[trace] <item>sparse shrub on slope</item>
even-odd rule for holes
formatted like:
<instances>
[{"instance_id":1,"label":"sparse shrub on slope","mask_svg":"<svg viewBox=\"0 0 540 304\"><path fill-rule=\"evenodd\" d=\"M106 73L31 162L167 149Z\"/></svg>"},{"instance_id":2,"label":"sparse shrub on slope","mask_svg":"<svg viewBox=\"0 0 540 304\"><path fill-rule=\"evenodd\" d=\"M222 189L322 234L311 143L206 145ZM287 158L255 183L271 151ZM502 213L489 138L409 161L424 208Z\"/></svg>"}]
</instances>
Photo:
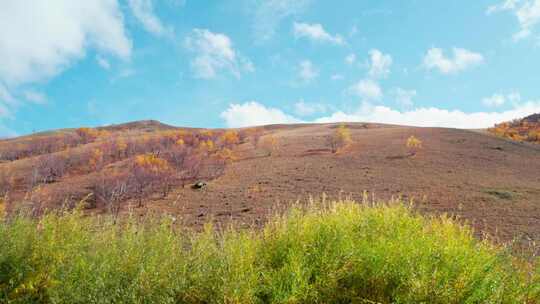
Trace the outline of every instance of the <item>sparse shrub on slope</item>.
<instances>
[{"instance_id":1,"label":"sparse shrub on slope","mask_svg":"<svg viewBox=\"0 0 540 304\"><path fill-rule=\"evenodd\" d=\"M352 140L351 133L349 129L345 124L342 124L338 127L337 127L333 135L329 138L329 142L331 149L333 153L336 153L352 144Z\"/></svg>"},{"instance_id":2,"label":"sparse shrub on slope","mask_svg":"<svg viewBox=\"0 0 540 304\"><path fill-rule=\"evenodd\" d=\"M148 218L143 224L130 217L117 225L107 218L85 217L77 212L58 215L48 214L39 221L17 217L0 224L0 303L520 303L538 303L540 290L539 272L533 278L534 266L511 256L505 250L475 239L469 228L459 226L447 218L424 218L399 205L369 207L351 202L341 202L323 206L311 206L306 209L294 208L285 216L272 218L262 231L238 231L233 229L217 232L209 225L200 234L173 228L173 220Z\"/></svg>"}]
</instances>

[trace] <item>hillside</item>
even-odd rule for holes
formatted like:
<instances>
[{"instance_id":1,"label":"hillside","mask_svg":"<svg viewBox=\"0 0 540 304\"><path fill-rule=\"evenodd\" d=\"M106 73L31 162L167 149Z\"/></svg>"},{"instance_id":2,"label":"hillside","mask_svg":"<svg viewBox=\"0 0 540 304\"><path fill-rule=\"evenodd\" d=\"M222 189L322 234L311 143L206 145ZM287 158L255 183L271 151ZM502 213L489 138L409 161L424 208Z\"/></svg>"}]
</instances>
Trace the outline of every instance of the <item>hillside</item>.
<instances>
[{"instance_id":1,"label":"hillside","mask_svg":"<svg viewBox=\"0 0 540 304\"><path fill-rule=\"evenodd\" d=\"M529 142L537 144L540 144L540 113L534 114L521 119L517 119L509 122L504 122L496 125L492 128L488 129L489 132L503 138L507 138L515 141L524 142Z\"/></svg>"},{"instance_id":2,"label":"hillside","mask_svg":"<svg viewBox=\"0 0 540 304\"><path fill-rule=\"evenodd\" d=\"M540 239L540 146L524 145L479 132L438 128L417 128L376 124L348 123L353 143L334 154L329 143L335 134L339 124L280 125L234 130L209 130L176 128L155 122L141 122L97 129L64 130L0 141L0 189L5 197L4 207L9 213L24 207L39 215L45 209L74 205L84 199L89 213L112 212L118 214L126 213L130 207L138 214L156 211L169 213L184 219L187 226L198 227L210 220L222 223L232 220L240 224L261 226L273 209L283 209L296 200L306 201L311 196L318 197L324 193L329 199L348 197L361 201L364 195L384 200L395 197L414 200L416 209L428 214L449 212L471 222L478 234L488 232L507 242L515 238L523 242ZM411 134L422 141L422 148L412 154L406 143ZM208 184L201 189L193 189L190 185L201 179Z\"/></svg>"}]
</instances>

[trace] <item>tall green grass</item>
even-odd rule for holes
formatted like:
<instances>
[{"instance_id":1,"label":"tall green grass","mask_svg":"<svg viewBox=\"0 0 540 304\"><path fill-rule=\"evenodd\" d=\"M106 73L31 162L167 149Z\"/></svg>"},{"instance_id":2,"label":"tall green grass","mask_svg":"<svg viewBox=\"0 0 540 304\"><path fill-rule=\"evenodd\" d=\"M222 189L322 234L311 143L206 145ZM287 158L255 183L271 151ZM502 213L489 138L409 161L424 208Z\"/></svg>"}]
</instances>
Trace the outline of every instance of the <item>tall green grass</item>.
<instances>
[{"instance_id":1,"label":"tall green grass","mask_svg":"<svg viewBox=\"0 0 540 304\"><path fill-rule=\"evenodd\" d=\"M474 238L469 228L458 225L446 217L429 218L420 216L401 204L369 206L345 201L328 204L315 204L306 208L294 207L287 214L272 218L263 230L252 231L228 229L220 232L210 226L198 233L179 229L168 219L150 219L142 223L133 219L126 219L119 224L108 218L86 217L76 211L59 215L49 214L38 220L19 217L0 223L0 303L538 303L540 296L540 267L514 257L505 249Z\"/></svg>"}]
</instances>

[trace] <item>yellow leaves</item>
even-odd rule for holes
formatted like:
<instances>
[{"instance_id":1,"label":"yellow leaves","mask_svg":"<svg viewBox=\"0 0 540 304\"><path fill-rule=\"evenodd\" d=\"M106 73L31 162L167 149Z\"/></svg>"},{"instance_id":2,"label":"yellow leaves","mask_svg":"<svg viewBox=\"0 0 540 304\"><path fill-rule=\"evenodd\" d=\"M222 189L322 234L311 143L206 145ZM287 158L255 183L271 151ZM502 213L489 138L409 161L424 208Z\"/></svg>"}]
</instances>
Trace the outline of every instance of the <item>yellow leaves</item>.
<instances>
[{"instance_id":1,"label":"yellow leaves","mask_svg":"<svg viewBox=\"0 0 540 304\"><path fill-rule=\"evenodd\" d=\"M411 155L411 156L415 156L417 154L418 150L422 148L422 141L416 137L415 136L411 136L407 139L406 144L407 148L408 148Z\"/></svg>"},{"instance_id":2,"label":"yellow leaves","mask_svg":"<svg viewBox=\"0 0 540 304\"><path fill-rule=\"evenodd\" d=\"M414 136L410 136L407 140L406 145L408 148L422 148L422 141Z\"/></svg>"},{"instance_id":3,"label":"yellow leaves","mask_svg":"<svg viewBox=\"0 0 540 304\"><path fill-rule=\"evenodd\" d=\"M185 141L181 138L179 139L174 143L178 146L183 146L185 145Z\"/></svg>"},{"instance_id":4,"label":"yellow leaves","mask_svg":"<svg viewBox=\"0 0 540 304\"><path fill-rule=\"evenodd\" d=\"M98 138L103 138L107 137L111 135L109 131L104 130L100 130L102 131L92 128L83 127L75 130L76 134L77 134L81 137L83 141L87 143L95 141Z\"/></svg>"},{"instance_id":5,"label":"yellow leaves","mask_svg":"<svg viewBox=\"0 0 540 304\"><path fill-rule=\"evenodd\" d=\"M348 147L353 143L350 131L345 124L341 124L335 131L331 138L330 139L330 144L332 148L332 151L335 153L339 152L339 151Z\"/></svg>"},{"instance_id":6,"label":"yellow leaves","mask_svg":"<svg viewBox=\"0 0 540 304\"><path fill-rule=\"evenodd\" d=\"M206 140L208 141L203 141L199 143L199 149L203 151L206 151L211 152L215 150L215 145L213 141L211 140Z\"/></svg>"},{"instance_id":7,"label":"yellow leaves","mask_svg":"<svg viewBox=\"0 0 540 304\"><path fill-rule=\"evenodd\" d=\"M153 154L146 154L144 155L138 155L135 159L135 163L136 167L152 172L157 173L166 171L170 170L169 163L164 159L158 157Z\"/></svg>"},{"instance_id":8,"label":"yellow leaves","mask_svg":"<svg viewBox=\"0 0 540 304\"><path fill-rule=\"evenodd\" d=\"M124 139L122 138L118 138L116 141L116 147L119 152L122 153L126 151L128 146Z\"/></svg>"},{"instance_id":9,"label":"yellow leaves","mask_svg":"<svg viewBox=\"0 0 540 304\"><path fill-rule=\"evenodd\" d=\"M226 161L227 162L232 162L236 160L237 159L232 150L227 148L225 148L223 149L217 153L218 157Z\"/></svg>"},{"instance_id":10,"label":"yellow leaves","mask_svg":"<svg viewBox=\"0 0 540 304\"><path fill-rule=\"evenodd\" d=\"M515 120L510 122L506 122L495 125L493 128L489 128L487 131L495 135L503 138L507 138L516 141L524 141L536 143L540 143L540 122L529 121L524 119L522 120Z\"/></svg>"},{"instance_id":11,"label":"yellow leaves","mask_svg":"<svg viewBox=\"0 0 540 304\"><path fill-rule=\"evenodd\" d=\"M99 169L99 168L103 162L103 152L99 149L96 149L92 150L89 161L89 167L95 170Z\"/></svg>"},{"instance_id":12,"label":"yellow leaves","mask_svg":"<svg viewBox=\"0 0 540 304\"><path fill-rule=\"evenodd\" d=\"M226 146L227 145L235 145L240 143L238 132L232 130L228 130L230 131L226 131L222 136L222 139Z\"/></svg>"},{"instance_id":13,"label":"yellow leaves","mask_svg":"<svg viewBox=\"0 0 540 304\"><path fill-rule=\"evenodd\" d=\"M0 197L0 220L4 219L6 215L6 207L7 203L5 197Z\"/></svg>"}]
</instances>

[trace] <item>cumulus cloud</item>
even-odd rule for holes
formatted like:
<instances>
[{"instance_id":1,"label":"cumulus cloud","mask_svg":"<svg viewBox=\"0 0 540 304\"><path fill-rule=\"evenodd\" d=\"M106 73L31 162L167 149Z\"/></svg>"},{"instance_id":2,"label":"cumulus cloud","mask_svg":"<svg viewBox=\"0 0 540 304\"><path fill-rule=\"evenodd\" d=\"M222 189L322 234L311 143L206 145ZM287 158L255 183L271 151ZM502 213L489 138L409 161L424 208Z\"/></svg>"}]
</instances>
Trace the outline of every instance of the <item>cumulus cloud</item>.
<instances>
[{"instance_id":1,"label":"cumulus cloud","mask_svg":"<svg viewBox=\"0 0 540 304\"><path fill-rule=\"evenodd\" d=\"M285 113L279 109L264 106L256 101L251 101L240 104L230 104L228 108L220 115L222 119L224 119L227 126L232 128L276 124L299 123L301 121Z\"/></svg>"},{"instance_id":2,"label":"cumulus cloud","mask_svg":"<svg viewBox=\"0 0 540 304\"><path fill-rule=\"evenodd\" d=\"M326 112L327 107L323 104L317 103L308 103L303 100L300 100L300 101L294 104L294 108L295 114L302 117L311 116L318 113L322 113Z\"/></svg>"},{"instance_id":3,"label":"cumulus cloud","mask_svg":"<svg viewBox=\"0 0 540 304\"><path fill-rule=\"evenodd\" d=\"M299 23L295 22L293 26L293 30L295 38L305 38L315 42L319 42L323 43L325 42L338 45L342 45L345 43L343 38L339 35L331 35L325 30L321 24L315 23L317 24Z\"/></svg>"},{"instance_id":4,"label":"cumulus cloud","mask_svg":"<svg viewBox=\"0 0 540 304\"><path fill-rule=\"evenodd\" d=\"M457 110L449 110L432 107L428 108L419 108L408 111L400 111L384 106L363 107L360 111L353 113L336 112L329 116L317 119L316 122L338 122L342 121L361 122L372 122L425 127L440 127L470 129L477 129L490 127L497 123L527 116L533 113L540 112L540 101L532 101L515 106L510 110L502 112L480 112L468 113Z\"/></svg>"},{"instance_id":5,"label":"cumulus cloud","mask_svg":"<svg viewBox=\"0 0 540 304\"><path fill-rule=\"evenodd\" d=\"M397 103L402 107L408 108L412 107L414 103L413 102L414 97L418 94L416 90L407 90L400 88L396 88L393 92Z\"/></svg>"},{"instance_id":6,"label":"cumulus cloud","mask_svg":"<svg viewBox=\"0 0 540 304\"><path fill-rule=\"evenodd\" d=\"M489 15L497 12L508 11L512 12L514 14L518 21L520 28L518 32L514 34L514 40L520 40L529 37L533 32L534 28L540 23L540 0L505 0L505 1L496 5L489 6L486 12Z\"/></svg>"},{"instance_id":7,"label":"cumulus cloud","mask_svg":"<svg viewBox=\"0 0 540 304\"><path fill-rule=\"evenodd\" d=\"M166 34L171 32L172 30L165 27L162 23L160 19L155 15L153 5L153 0L129 0L128 3L131 10L136 19L141 23L145 30L157 36L162 36Z\"/></svg>"},{"instance_id":8,"label":"cumulus cloud","mask_svg":"<svg viewBox=\"0 0 540 304\"><path fill-rule=\"evenodd\" d=\"M281 109L267 107L255 101L238 104L231 104L227 110L220 115L229 127L240 127L270 124L312 122L318 123L341 122L370 122L425 127L441 127L467 129L477 129L490 127L497 123L527 116L531 114L540 112L540 100L536 101L531 101L514 105L510 110L499 112L476 112L468 113L458 110L447 110L434 107L418 108L406 111L401 111L385 106L375 106L368 103L362 103L358 110L348 113L340 111L309 121L305 121L284 113Z\"/></svg>"},{"instance_id":9,"label":"cumulus cloud","mask_svg":"<svg viewBox=\"0 0 540 304\"><path fill-rule=\"evenodd\" d=\"M104 52L112 54L122 58L130 58L132 44L126 34L124 26L122 13L116 0L75 1L67 0L48 1L44 0L5 0L0 11L0 80L9 86L42 80L56 75L65 69L75 60L84 56L86 49L92 47Z\"/></svg>"},{"instance_id":10,"label":"cumulus cloud","mask_svg":"<svg viewBox=\"0 0 540 304\"><path fill-rule=\"evenodd\" d=\"M368 76L375 78L384 78L388 76L390 72L390 68L393 62L392 58L389 54L385 54L380 51L376 49L374 49L369 52L370 58Z\"/></svg>"},{"instance_id":11,"label":"cumulus cloud","mask_svg":"<svg viewBox=\"0 0 540 304\"><path fill-rule=\"evenodd\" d=\"M273 37L277 28L284 18L297 15L304 11L310 4L312 0L254 0L254 5L249 11L254 11L253 18L253 28L256 41L261 42L267 41Z\"/></svg>"},{"instance_id":12,"label":"cumulus cloud","mask_svg":"<svg viewBox=\"0 0 540 304\"><path fill-rule=\"evenodd\" d=\"M374 81L370 79L364 79L350 86L346 91L350 94L359 97L363 100L367 101L370 100L377 100L381 99L383 95L382 90L378 84Z\"/></svg>"},{"instance_id":13,"label":"cumulus cloud","mask_svg":"<svg viewBox=\"0 0 540 304\"><path fill-rule=\"evenodd\" d=\"M214 33L206 29L194 29L190 35L185 40L185 45L188 50L192 52L195 56L191 63L192 70L197 78L207 79L211 79L216 77L219 71L223 70L228 71L239 78L242 72L252 72L254 68L253 64L247 59L238 54L233 47L232 41L227 35L220 33Z\"/></svg>"},{"instance_id":14,"label":"cumulus cloud","mask_svg":"<svg viewBox=\"0 0 540 304\"><path fill-rule=\"evenodd\" d=\"M307 60L302 60L304 61L301 61L298 67L298 76L302 82L307 83L308 83L315 79L319 76L319 73L311 61Z\"/></svg>"},{"instance_id":15,"label":"cumulus cloud","mask_svg":"<svg viewBox=\"0 0 540 304\"><path fill-rule=\"evenodd\" d=\"M465 70L483 63L484 62L484 58L482 54L473 52L462 48L453 48L453 58L446 57L442 49L438 48L430 48L424 58L423 63L424 68L431 70L436 69L445 74L455 74Z\"/></svg>"}]
</instances>

